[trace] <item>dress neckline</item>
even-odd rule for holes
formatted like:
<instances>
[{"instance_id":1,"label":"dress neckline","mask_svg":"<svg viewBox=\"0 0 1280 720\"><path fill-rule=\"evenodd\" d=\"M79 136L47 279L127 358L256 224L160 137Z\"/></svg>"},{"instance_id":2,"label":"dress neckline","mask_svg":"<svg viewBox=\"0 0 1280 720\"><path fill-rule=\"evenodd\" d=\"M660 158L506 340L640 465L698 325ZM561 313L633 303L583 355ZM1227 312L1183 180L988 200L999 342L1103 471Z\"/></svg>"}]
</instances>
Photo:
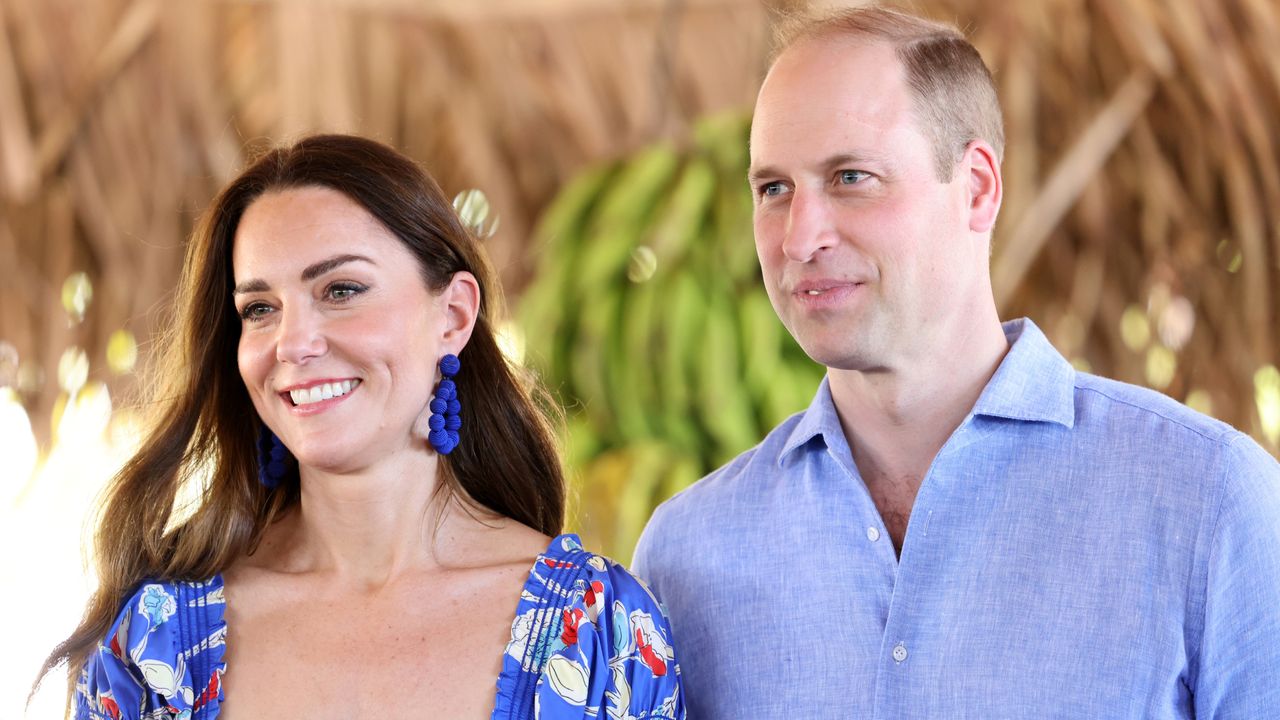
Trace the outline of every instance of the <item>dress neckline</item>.
<instances>
[{"instance_id":1,"label":"dress neckline","mask_svg":"<svg viewBox=\"0 0 1280 720\"><path fill-rule=\"evenodd\" d=\"M563 533L552 538L546 549L536 556L527 572L514 608L514 614L509 632L514 637L520 617L520 608L527 600L535 600L539 595L538 591L545 585L545 580L538 574L541 567L557 568L559 563L567 563L571 555L584 552L578 535L571 533ZM510 704L516 699L514 689L510 687L517 679L509 676L507 659L507 645L502 650L502 669L495 680L494 709L490 716L491 720L500 720L511 717L514 709ZM211 591L223 593L224 601L223 625L225 629L225 580L222 573L218 573L207 583ZM216 718L219 713L222 697L211 701L209 718ZM223 653L225 655L225 639ZM228 669L224 664L224 672Z\"/></svg>"}]
</instances>

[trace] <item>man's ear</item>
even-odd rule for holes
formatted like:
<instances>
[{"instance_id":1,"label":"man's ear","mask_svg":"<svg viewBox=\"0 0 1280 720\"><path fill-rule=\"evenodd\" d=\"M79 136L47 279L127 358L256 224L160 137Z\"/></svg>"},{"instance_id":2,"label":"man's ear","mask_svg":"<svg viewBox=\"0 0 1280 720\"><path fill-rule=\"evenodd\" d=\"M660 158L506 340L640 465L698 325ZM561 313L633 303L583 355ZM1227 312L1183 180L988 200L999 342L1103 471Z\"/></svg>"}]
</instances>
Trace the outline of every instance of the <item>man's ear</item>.
<instances>
[{"instance_id":1,"label":"man's ear","mask_svg":"<svg viewBox=\"0 0 1280 720\"><path fill-rule=\"evenodd\" d=\"M457 271L452 277L448 285L440 294L440 304L446 318L442 326L441 345L443 351L455 354L460 353L469 340L479 314L481 301L478 282L472 273L465 271Z\"/></svg>"},{"instance_id":2,"label":"man's ear","mask_svg":"<svg viewBox=\"0 0 1280 720\"><path fill-rule=\"evenodd\" d=\"M970 202L969 227L972 232L985 233L991 231L996 221L1002 201L1002 179L999 161L993 148L984 140L974 140L966 147L960 169L967 174Z\"/></svg>"}]
</instances>

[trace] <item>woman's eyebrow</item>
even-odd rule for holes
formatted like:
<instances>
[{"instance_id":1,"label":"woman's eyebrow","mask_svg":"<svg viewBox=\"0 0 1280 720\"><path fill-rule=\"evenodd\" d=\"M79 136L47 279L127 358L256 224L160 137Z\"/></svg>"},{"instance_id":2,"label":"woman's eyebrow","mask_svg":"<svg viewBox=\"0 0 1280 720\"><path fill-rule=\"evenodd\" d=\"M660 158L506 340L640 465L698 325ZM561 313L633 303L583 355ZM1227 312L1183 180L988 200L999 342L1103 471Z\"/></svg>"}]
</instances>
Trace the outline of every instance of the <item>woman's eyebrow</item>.
<instances>
[{"instance_id":1,"label":"woman's eyebrow","mask_svg":"<svg viewBox=\"0 0 1280 720\"><path fill-rule=\"evenodd\" d=\"M268 291L270 287L265 281L258 279L252 279L236 285L233 291L234 296L242 294Z\"/></svg>"},{"instance_id":2,"label":"woman's eyebrow","mask_svg":"<svg viewBox=\"0 0 1280 720\"><path fill-rule=\"evenodd\" d=\"M303 282L308 282L327 273L340 266L352 262L365 262L376 266L374 261L362 255L350 254L343 254L313 264L305 268L300 275ZM269 284L260 279L252 279L236 285L232 293L236 295L259 292L264 292L270 290Z\"/></svg>"},{"instance_id":3,"label":"woman's eyebrow","mask_svg":"<svg viewBox=\"0 0 1280 720\"><path fill-rule=\"evenodd\" d=\"M343 254L329 259L318 262L309 266L302 271L301 278L304 282L313 280L338 267L344 264L357 261L365 262L373 265L377 265L372 260L364 256L353 254Z\"/></svg>"}]
</instances>

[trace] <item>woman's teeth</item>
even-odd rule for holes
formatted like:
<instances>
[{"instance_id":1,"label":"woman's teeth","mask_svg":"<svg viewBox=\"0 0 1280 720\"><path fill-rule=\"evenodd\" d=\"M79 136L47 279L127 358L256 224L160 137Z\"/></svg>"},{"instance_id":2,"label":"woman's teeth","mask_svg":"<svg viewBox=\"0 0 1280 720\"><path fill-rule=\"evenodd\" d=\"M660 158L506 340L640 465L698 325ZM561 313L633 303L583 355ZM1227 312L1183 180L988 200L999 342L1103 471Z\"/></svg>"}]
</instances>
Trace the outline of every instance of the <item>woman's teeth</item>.
<instances>
[{"instance_id":1,"label":"woman's teeth","mask_svg":"<svg viewBox=\"0 0 1280 720\"><path fill-rule=\"evenodd\" d=\"M295 406L310 404L345 395L359 385L360 380L346 380L340 382L317 385L306 389L288 391Z\"/></svg>"}]
</instances>

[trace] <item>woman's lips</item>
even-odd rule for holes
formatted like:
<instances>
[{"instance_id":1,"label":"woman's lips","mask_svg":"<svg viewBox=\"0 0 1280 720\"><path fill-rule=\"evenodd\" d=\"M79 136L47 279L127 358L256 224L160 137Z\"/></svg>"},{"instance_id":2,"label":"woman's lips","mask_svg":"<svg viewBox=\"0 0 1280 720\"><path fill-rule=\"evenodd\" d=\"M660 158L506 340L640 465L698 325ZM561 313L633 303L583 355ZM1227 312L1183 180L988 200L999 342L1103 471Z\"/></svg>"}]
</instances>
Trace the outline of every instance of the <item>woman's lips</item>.
<instances>
[{"instance_id":1,"label":"woman's lips","mask_svg":"<svg viewBox=\"0 0 1280 720\"><path fill-rule=\"evenodd\" d=\"M293 414L308 415L322 412L342 402L360 387L361 381L355 378L340 380L332 380L310 383L277 394Z\"/></svg>"}]
</instances>

